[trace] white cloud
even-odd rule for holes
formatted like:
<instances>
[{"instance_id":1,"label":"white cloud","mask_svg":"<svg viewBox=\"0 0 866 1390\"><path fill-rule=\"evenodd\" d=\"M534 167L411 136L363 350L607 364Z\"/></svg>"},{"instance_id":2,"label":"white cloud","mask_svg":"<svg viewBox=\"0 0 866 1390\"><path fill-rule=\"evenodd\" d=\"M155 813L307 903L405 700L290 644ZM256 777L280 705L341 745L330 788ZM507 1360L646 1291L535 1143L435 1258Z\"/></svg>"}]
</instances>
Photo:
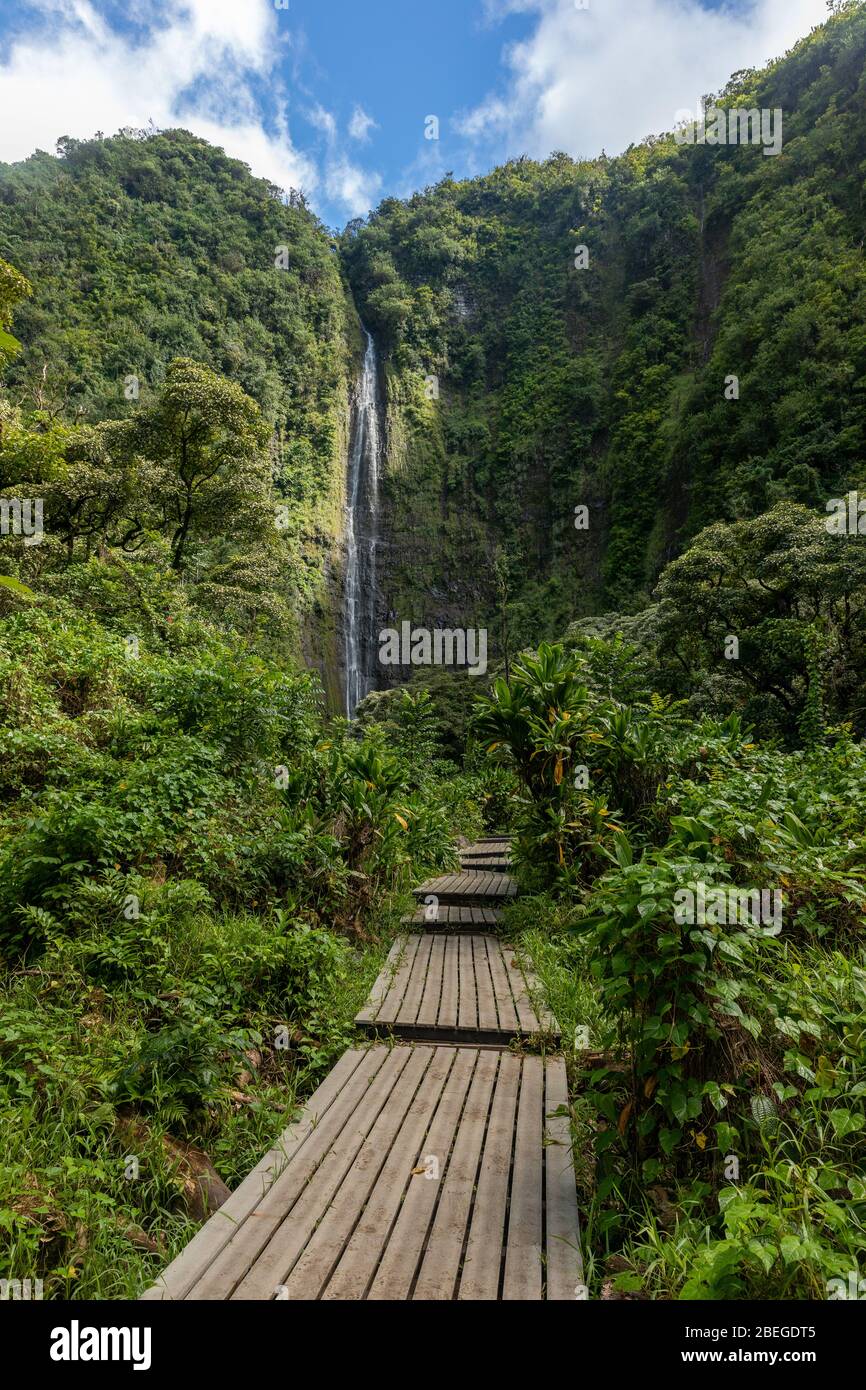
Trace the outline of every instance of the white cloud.
<instances>
[{"instance_id":1,"label":"white cloud","mask_svg":"<svg viewBox=\"0 0 866 1390\"><path fill-rule=\"evenodd\" d=\"M341 154L336 154L327 161L325 173L325 187L329 198L338 203L353 217L366 215L377 199L382 183L381 177L376 173L363 169Z\"/></svg>"},{"instance_id":2,"label":"white cloud","mask_svg":"<svg viewBox=\"0 0 866 1390\"><path fill-rule=\"evenodd\" d=\"M677 110L694 109L701 94L720 91L735 70L758 66L785 51L827 16L826 0L751 0L712 11L695 0L589 0L589 9L579 9L573 0L485 0L490 18L520 11L538 13L538 23L530 37L505 49L504 59L510 75L507 90L495 92L455 122L456 130L470 139L490 141L501 154L529 153L541 158L558 149L579 157L618 152L647 135L673 129Z\"/></svg>"},{"instance_id":3,"label":"white cloud","mask_svg":"<svg viewBox=\"0 0 866 1390\"><path fill-rule=\"evenodd\" d=\"M334 114L318 103L307 110L306 116L309 122L318 129L331 141L335 140L337 135L337 123Z\"/></svg>"},{"instance_id":4,"label":"white cloud","mask_svg":"<svg viewBox=\"0 0 866 1390\"><path fill-rule=\"evenodd\" d=\"M158 127L183 126L219 145L280 186L314 190L318 181L315 164L292 144L278 81L269 94L273 109L266 122L251 84L271 77L281 52L280 22L270 0L168 0L151 7L155 17L148 28L122 33L109 27L91 0L77 0L64 7L41 0L27 6L32 22L15 36L0 64L0 160L9 162L25 158L36 148L52 150L59 135L87 138L102 129L107 135L124 126L145 127L151 118Z\"/></svg>"},{"instance_id":5,"label":"white cloud","mask_svg":"<svg viewBox=\"0 0 866 1390\"><path fill-rule=\"evenodd\" d=\"M377 123L361 106L356 105L349 123L348 132L351 138L365 144L369 139L369 134L372 129L378 129Z\"/></svg>"}]
</instances>

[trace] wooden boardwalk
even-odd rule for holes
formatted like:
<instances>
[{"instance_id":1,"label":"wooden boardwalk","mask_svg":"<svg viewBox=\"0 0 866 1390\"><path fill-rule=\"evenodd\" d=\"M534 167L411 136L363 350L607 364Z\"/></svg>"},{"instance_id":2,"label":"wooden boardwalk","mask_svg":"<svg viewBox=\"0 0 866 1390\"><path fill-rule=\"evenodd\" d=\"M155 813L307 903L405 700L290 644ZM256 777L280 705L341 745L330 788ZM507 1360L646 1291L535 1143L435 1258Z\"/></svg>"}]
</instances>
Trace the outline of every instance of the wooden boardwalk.
<instances>
[{"instance_id":1,"label":"wooden boardwalk","mask_svg":"<svg viewBox=\"0 0 866 1390\"><path fill-rule=\"evenodd\" d=\"M482 866L486 863L494 862L502 864L504 872L508 868L510 861L510 850L508 845L501 842L491 841L482 841L459 851L459 856L462 866L471 863Z\"/></svg>"},{"instance_id":2,"label":"wooden boardwalk","mask_svg":"<svg viewBox=\"0 0 866 1390\"><path fill-rule=\"evenodd\" d=\"M456 873L443 875L427 881L413 890L414 896L425 903L433 899L438 903L453 905L472 905L483 901L487 903L503 903L517 894L516 880L510 875L502 872L467 870Z\"/></svg>"},{"instance_id":3,"label":"wooden boardwalk","mask_svg":"<svg viewBox=\"0 0 866 1390\"><path fill-rule=\"evenodd\" d=\"M452 905L435 902L417 908L413 914L402 919L404 926L419 926L430 932L472 932L498 926L502 918L501 909L484 904L474 905Z\"/></svg>"},{"instance_id":4,"label":"wooden boardwalk","mask_svg":"<svg viewBox=\"0 0 866 1390\"><path fill-rule=\"evenodd\" d=\"M506 1051L417 1045L411 1048L374 1047L348 1050L279 1143L205 1225L144 1298L210 1300L419 1300L574 1299L581 1277L576 1200L568 1120L559 1115L567 1100L563 1058L520 1057Z\"/></svg>"},{"instance_id":5,"label":"wooden boardwalk","mask_svg":"<svg viewBox=\"0 0 866 1390\"><path fill-rule=\"evenodd\" d=\"M540 994L538 983L519 966L513 950L505 949L499 938L489 934L414 934L398 938L364 1008L354 1021L369 1031L391 1033L397 1037L441 1041L506 1044L514 1037L530 1038L545 1034L550 1042L559 1042L559 1031L550 1013L537 1014L529 993Z\"/></svg>"},{"instance_id":6,"label":"wooden boardwalk","mask_svg":"<svg viewBox=\"0 0 866 1390\"><path fill-rule=\"evenodd\" d=\"M414 891L424 904L411 920L424 929L399 936L357 1024L390 1040L347 1050L277 1143L142 1297L147 1300L569 1300L579 1296L582 1270L565 1067L562 1055L527 1053L527 1042L557 1044L557 1024L539 1003L536 982L494 932L502 904L517 892L512 877L483 867L435 879ZM472 846L468 858L504 863L503 837L495 846ZM436 920L429 920L431 892Z\"/></svg>"}]
</instances>

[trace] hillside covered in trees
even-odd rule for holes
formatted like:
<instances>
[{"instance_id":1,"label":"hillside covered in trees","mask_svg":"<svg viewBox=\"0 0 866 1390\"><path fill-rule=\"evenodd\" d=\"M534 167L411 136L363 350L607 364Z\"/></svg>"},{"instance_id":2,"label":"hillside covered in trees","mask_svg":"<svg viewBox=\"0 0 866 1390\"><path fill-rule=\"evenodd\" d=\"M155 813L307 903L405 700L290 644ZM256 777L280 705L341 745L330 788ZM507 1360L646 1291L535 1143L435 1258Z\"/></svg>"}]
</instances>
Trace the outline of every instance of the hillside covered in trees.
<instances>
[{"instance_id":1,"label":"hillside covered in trees","mask_svg":"<svg viewBox=\"0 0 866 1390\"><path fill-rule=\"evenodd\" d=\"M863 244L866 137L866 15L856 10L839 15L764 70L738 73L715 99L723 107L783 109L785 142L776 158L751 145L678 145L672 134L648 140L618 158L518 160L471 181L446 180L404 201L388 198L365 223L348 226L341 243L359 312L386 348L390 429L388 606L422 616L491 616L504 575L514 607L511 635L522 643L557 634L574 616L633 605L650 593L664 565L705 525L754 516L784 499L815 507L863 482L866 285ZM577 506L589 508L588 530L574 529ZM739 399L725 398L730 376L739 378ZM443 547L425 544L425 536L445 532ZM479 548L499 565L471 563Z\"/></svg>"},{"instance_id":2,"label":"hillside covered in trees","mask_svg":"<svg viewBox=\"0 0 866 1390\"><path fill-rule=\"evenodd\" d=\"M278 640L320 667L339 704L336 644L348 406L359 333L332 243L299 194L287 199L241 164L182 130L150 134L130 130L108 139L59 141L57 156L39 152L20 165L0 167L0 254L29 279L33 293L19 308L15 330L24 348L8 372L8 389L55 430L129 418L158 395L173 359L188 358L228 377L258 405L265 428L264 446L273 483L279 546L263 530L261 547L273 562L257 586L285 599L285 627ZM196 559L199 578L215 564ZM230 520L227 499L222 504L226 531ZM249 573L242 582L247 589L257 583Z\"/></svg>"}]
</instances>

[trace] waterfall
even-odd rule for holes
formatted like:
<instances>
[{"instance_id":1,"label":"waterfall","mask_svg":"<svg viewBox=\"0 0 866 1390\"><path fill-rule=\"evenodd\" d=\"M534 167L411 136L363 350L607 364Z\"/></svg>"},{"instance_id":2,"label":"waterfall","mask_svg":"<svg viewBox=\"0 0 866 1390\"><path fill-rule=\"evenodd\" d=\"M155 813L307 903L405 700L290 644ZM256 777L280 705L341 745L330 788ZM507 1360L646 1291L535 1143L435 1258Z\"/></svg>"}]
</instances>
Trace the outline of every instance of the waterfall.
<instances>
[{"instance_id":1,"label":"waterfall","mask_svg":"<svg viewBox=\"0 0 866 1390\"><path fill-rule=\"evenodd\" d=\"M347 495L345 524L346 566L344 620L344 667L346 715L351 718L358 704L371 689L371 654L374 647L376 611L376 551L378 539L380 442L378 365L373 336L365 329L366 347L357 398L347 473Z\"/></svg>"}]
</instances>

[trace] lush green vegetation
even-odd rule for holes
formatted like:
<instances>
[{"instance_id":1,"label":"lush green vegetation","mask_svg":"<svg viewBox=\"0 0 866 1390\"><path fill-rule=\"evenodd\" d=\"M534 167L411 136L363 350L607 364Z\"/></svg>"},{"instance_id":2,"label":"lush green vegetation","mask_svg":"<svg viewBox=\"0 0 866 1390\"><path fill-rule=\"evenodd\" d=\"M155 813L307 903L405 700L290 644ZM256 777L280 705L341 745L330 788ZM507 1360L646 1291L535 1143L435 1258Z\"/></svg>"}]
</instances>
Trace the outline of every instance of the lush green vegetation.
<instances>
[{"instance_id":1,"label":"lush green vegetation","mask_svg":"<svg viewBox=\"0 0 866 1390\"><path fill-rule=\"evenodd\" d=\"M163 397L172 361L189 358L230 379L257 403L267 432L267 472L275 476L277 500L286 508L281 518L282 570L271 577L271 589L284 591L294 618L289 641L322 669L335 708L336 659L328 568L335 560L341 528L348 388L359 334L334 250L322 226L297 194L285 200L273 185L251 177L247 167L181 129L155 133L127 130L112 138L58 142L58 158L41 151L17 166L0 166L0 254L29 279L34 292L16 314L16 333L24 348L7 373L9 393L28 413L37 412L47 433L64 425L94 425L107 419L131 421Z\"/></svg>"},{"instance_id":2,"label":"lush green vegetation","mask_svg":"<svg viewBox=\"0 0 866 1390\"><path fill-rule=\"evenodd\" d=\"M428 867L451 864L454 832L480 829L478 779L462 779L452 763L434 763L416 716L404 746L325 723L315 680L247 653L241 640L182 609L163 638L144 636L136 653L117 632L63 597L2 591L0 629L2 808L0 816L0 952L5 968L2 988L0 1138L4 1159L0 1248L13 1277L42 1276L53 1295L131 1296L195 1228L182 1193L197 1151L205 1151L227 1183L236 1184L285 1124L293 1095L307 1093L352 1037L351 1023L396 924L401 892ZM140 564L129 572L143 595L140 619L167 577ZM129 597L121 582L124 626L129 627Z\"/></svg>"}]
</instances>

